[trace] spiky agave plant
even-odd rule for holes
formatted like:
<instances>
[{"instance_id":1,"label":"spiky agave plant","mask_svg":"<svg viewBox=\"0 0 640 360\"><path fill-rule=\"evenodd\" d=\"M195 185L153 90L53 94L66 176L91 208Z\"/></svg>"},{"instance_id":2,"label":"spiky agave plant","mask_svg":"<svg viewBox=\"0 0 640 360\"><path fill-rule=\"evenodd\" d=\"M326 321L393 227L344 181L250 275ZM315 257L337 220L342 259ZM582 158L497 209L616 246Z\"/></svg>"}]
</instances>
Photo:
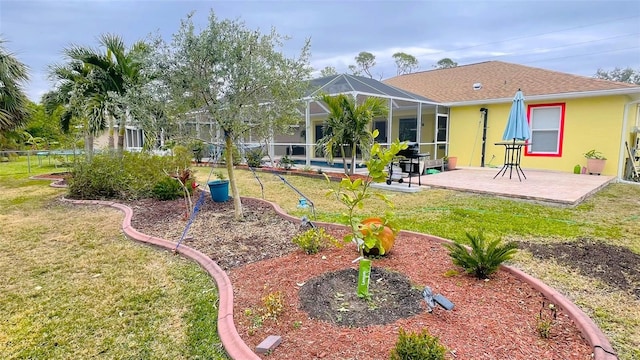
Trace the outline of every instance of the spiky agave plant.
<instances>
[{"instance_id":1,"label":"spiky agave plant","mask_svg":"<svg viewBox=\"0 0 640 360\"><path fill-rule=\"evenodd\" d=\"M517 243L512 242L502 245L500 239L495 240L487 243L482 232L478 232L477 236L467 232L466 235L469 240L470 251L462 244L458 242L444 245L450 250L449 256L452 258L453 263L464 268L467 273L473 274L480 279L484 279L496 271L501 264L505 261L511 259L517 250Z\"/></svg>"}]
</instances>

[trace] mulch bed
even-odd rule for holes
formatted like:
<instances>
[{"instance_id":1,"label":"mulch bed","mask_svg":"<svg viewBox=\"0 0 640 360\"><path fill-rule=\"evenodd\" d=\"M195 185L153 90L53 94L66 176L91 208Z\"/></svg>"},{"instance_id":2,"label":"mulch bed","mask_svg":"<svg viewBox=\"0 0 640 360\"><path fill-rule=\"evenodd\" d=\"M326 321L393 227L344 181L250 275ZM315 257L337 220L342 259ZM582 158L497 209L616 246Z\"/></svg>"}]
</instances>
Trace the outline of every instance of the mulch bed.
<instances>
[{"instance_id":1,"label":"mulch bed","mask_svg":"<svg viewBox=\"0 0 640 360\"><path fill-rule=\"evenodd\" d=\"M590 359L591 349L570 319L559 309L549 339L540 338L537 329L537 318L541 312L548 318L547 302L538 292L505 271L499 271L489 281L478 280L464 274L451 274L448 270L460 270L453 266L446 250L439 244L408 235L399 236L391 253L383 258L372 260L375 268L400 274L413 286L413 291L429 286L437 293L443 294L455 304L453 312L438 308L432 313L427 312L424 303L417 300L422 312L408 312L406 317L380 325L369 325L364 315L358 322L349 321L346 325L337 321L336 313L324 320L315 315L312 301L302 309L301 289L327 273L358 268L352 261L357 255L353 246L348 245L341 249L331 248L314 255L306 255L291 243L291 238L300 231L297 225L281 218L268 206L256 200L244 200L245 222L234 221L232 202L215 203L208 198L189 231L189 238L184 243L208 255L228 271L234 290L234 319L241 337L252 349L268 335L281 335L284 341L272 354L261 357L283 359L387 359L397 339L399 328L417 332L426 329L447 347L449 359ZM144 200L128 203L134 210L133 227L144 233L175 241L179 240L186 223L184 206L180 200L164 202ZM346 293L356 293L356 283L328 288L317 298L317 308L335 312L335 307L322 308L324 300L339 299L344 312L359 311L370 312L387 311L378 303L359 304L360 299L346 299ZM261 317L267 306L263 299L278 292L282 295L284 310L275 320ZM371 282L371 292L375 293L377 284L387 283L388 276L382 275ZM333 236L342 237L342 233L332 232ZM385 298L386 289L377 299Z\"/></svg>"}]
</instances>

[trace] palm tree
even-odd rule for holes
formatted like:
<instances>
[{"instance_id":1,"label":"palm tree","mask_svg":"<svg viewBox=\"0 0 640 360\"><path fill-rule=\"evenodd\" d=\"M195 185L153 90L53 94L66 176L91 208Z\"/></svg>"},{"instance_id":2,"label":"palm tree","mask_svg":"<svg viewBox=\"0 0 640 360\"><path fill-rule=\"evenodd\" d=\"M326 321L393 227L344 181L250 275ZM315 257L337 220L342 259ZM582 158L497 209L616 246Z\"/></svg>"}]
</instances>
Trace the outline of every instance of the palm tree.
<instances>
[{"instance_id":1,"label":"palm tree","mask_svg":"<svg viewBox=\"0 0 640 360\"><path fill-rule=\"evenodd\" d=\"M28 119L29 114L28 107L28 99L22 88L22 83L28 80L27 66L16 59L13 54L6 51L2 45L5 41L0 38L0 133L7 131L14 130L24 125Z\"/></svg>"},{"instance_id":2,"label":"palm tree","mask_svg":"<svg viewBox=\"0 0 640 360\"><path fill-rule=\"evenodd\" d=\"M50 78L56 82L56 88L43 96L42 101L48 114L53 114L58 107L63 107L59 120L63 132L68 133L74 124L79 122L85 136L85 152L90 160L93 150L93 138L105 129L108 101L105 96L105 75L96 71L77 59L70 59L68 63L63 65L53 65L50 69Z\"/></svg>"},{"instance_id":3,"label":"palm tree","mask_svg":"<svg viewBox=\"0 0 640 360\"><path fill-rule=\"evenodd\" d=\"M325 136L318 141L318 145L322 147L326 158L332 162L334 151L338 146L343 162L345 174L353 175L355 169L357 148L361 151L363 158L370 156L368 152L374 141L370 131L370 124L375 117L386 116L388 110L383 99L371 97L366 98L361 104L357 104L354 97L343 94L335 96L321 95L321 100L326 103L329 110L329 114L323 129ZM345 147L351 150L351 167L347 171Z\"/></svg>"},{"instance_id":4,"label":"palm tree","mask_svg":"<svg viewBox=\"0 0 640 360\"><path fill-rule=\"evenodd\" d=\"M118 124L118 138L117 145L119 152L124 149L125 126L129 112L129 105L125 99L128 91L132 89L139 89L138 85L141 83L145 57L151 52L147 44L141 41L134 43L128 51L121 37L111 34L102 34L99 41L105 50L104 54L86 47L71 47L68 52L71 57L79 60L90 66L95 70L103 74L104 78L102 98L106 101L110 101L113 106L104 106L109 122L109 147L113 148L114 137L113 120Z\"/></svg>"}]
</instances>

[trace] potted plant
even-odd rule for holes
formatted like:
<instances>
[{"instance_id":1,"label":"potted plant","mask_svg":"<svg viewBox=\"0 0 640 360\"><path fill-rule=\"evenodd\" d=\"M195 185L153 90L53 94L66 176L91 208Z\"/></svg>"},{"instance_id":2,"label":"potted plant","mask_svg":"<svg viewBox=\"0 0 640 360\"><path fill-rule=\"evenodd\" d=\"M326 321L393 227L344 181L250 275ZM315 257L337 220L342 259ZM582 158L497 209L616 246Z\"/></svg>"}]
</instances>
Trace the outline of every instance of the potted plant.
<instances>
[{"instance_id":1,"label":"potted plant","mask_svg":"<svg viewBox=\"0 0 640 360\"><path fill-rule=\"evenodd\" d=\"M209 187L212 199L215 202L224 202L228 201L229 197L229 180L226 180L224 175L221 171L214 172L216 179L212 180L207 183Z\"/></svg>"},{"instance_id":2,"label":"potted plant","mask_svg":"<svg viewBox=\"0 0 640 360\"><path fill-rule=\"evenodd\" d=\"M606 161L606 157L600 152L593 149L584 154L584 156L587 160L587 172L590 174L596 174L600 175L605 167Z\"/></svg>"},{"instance_id":3,"label":"potted plant","mask_svg":"<svg viewBox=\"0 0 640 360\"><path fill-rule=\"evenodd\" d=\"M295 163L293 159L292 159L287 155L286 155L282 157L280 161L280 166L287 170L291 169Z\"/></svg>"},{"instance_id":4,"label":"potted plant","mask_svg":"<svg viewBox=\"0 0 640 360\"><path fill-rule=\"evenodd\" d=\"M445 165L445 170L453 170L456 168L457 164L457 157L453 156L445 156L443 159L444 167Z\"/></svg>"}]
</instances>

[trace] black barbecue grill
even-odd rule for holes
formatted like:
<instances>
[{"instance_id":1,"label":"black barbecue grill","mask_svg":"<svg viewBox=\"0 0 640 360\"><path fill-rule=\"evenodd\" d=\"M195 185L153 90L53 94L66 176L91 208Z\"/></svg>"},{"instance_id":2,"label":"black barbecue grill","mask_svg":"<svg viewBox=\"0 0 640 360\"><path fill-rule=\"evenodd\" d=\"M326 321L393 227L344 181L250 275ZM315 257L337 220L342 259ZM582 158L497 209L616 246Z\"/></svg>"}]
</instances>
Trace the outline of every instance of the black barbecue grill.
<instances>
[{"instance_id":1,"label":"black barbecue grill","mask_svg":"<svg viewBox=\"0 0 640 360\"><path fill-rule=\"evenodd\" d=\"M397 154L397 158L390 166L389 177L386 184L391 184L393 163L397 163L401 168L405 167L408 169L409 177L409 188L411 185L411 178L413 174L418 174L419 184L421 186L420 177L420 159L430 157L430 153L420 153L420 145L416 142L408 142L407 145L408 145L406 149L400 150Z\"/></svg>"}]
</instances>

